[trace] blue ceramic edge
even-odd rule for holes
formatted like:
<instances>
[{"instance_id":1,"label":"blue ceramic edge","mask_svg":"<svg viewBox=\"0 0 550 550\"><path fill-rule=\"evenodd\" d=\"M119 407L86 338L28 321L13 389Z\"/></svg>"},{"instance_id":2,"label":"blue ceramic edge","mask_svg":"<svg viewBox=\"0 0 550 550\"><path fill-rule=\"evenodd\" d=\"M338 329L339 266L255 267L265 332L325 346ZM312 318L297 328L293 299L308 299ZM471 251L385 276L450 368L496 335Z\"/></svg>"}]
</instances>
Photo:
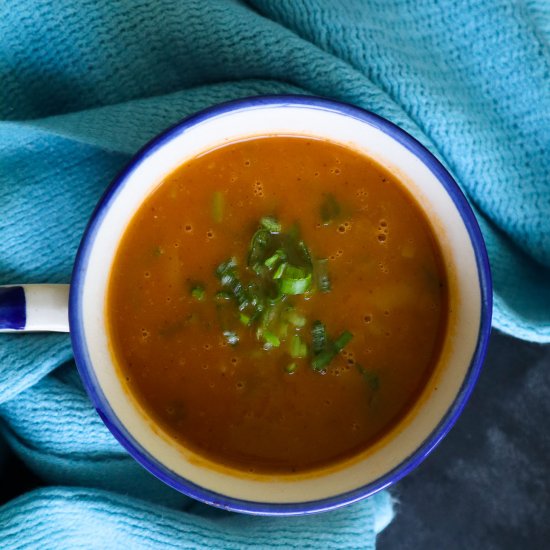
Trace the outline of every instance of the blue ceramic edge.
<instances>
[{"instance_id":1,"label":"blue ceramic edge","mask_svg":"<svg viewBox=\"0 0 550 550\"><path fill-rule=\"evenodd\" d=\"M25 328L27 319L25 289L21 286L9 286L5 287L0 287L0 330L22 330Z\"/></svg>"},{"instance_id":2,"label":"blue ceramic edge","mask_svg":"<svg viewBox=\"0 0 550 550\"><path fill-rule=\"evenodd\" d=\"M208 108L179 122L146 144L114 180L101 198L89 221L78 250L72 276L69 303L69 316L72 344L78 370L90 399L107 427L134 459L154 475L175 489L193 498L222 509L257 515L305 515L335 509L365 498L395 483L418 466L438 444L456 422L473 390L485 356L491 328L492 306L492 282L488 256L479 226L470 205L457 184L440 162L417 140L392 123L375 114L351 105L317 97L293 95L282 96L274 95L239 99ZM320 500L286 504L276 503L260 503L228 497L203 488L181 477L161 464L136 442L120 422L109 405L95 378L83 334L83 322L81 311L83 285L87 263L96 232L109 206L128 177L142 161L177 135L209 118L240 109L259 108L266 106L303 106L336 112L358 119L377 128L396 140L422 161L437 178L449 194L460 214L470 237L476 258L481 296L481 313L478 340L467 374L455 400L438 425L419 448L392 470L377 480L355 490Z\"/></svg>"}]
</instances>

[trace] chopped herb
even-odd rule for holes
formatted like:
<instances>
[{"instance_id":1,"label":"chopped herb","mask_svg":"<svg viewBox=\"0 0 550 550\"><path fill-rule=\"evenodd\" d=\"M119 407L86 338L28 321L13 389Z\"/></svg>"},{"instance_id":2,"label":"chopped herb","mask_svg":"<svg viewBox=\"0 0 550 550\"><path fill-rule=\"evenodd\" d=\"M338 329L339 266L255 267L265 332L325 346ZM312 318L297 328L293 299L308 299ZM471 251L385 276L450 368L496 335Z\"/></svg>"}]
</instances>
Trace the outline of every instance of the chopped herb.
<instances>
[{"instance_id":1,"label":"chopped herb","mask_svg":"<svg viewBox=\"0 0 550 550\"><path fill-rule=\"evenodd\" d=\"M338 353L339 352L354 338L353 337L352 333L348 331L344 331L334 342L334 347Z\"/></svg>"},{"instance_id":2,"label":"chopped herb","mask_svg":"<svg viewBox=\"0 0 550 550\"><path fill-rule=\"evenodd\" d=\"M279 260L284 260L286 256L285 252L281 249L277 249L275 253L266 260L264 261L264 265L270 269L276 265Z\"/></svg>"},{"instance_id":3,"label":"chopped herb","mask_svg":"<svg viewBox=\"0 0 550 550\"><path fill-rule=\"evenodd\" d=\"M261 226L266 229L271 233L280 233L281 229L281 224L274 217L268 216L267 217L263 217L260 221Z\"/></svg>"},{"instance_id":4,"label":"chopped herb","mask_svg":"<svg viewBox=\"0 0 550 550\"><path fill-rule=\"evenodd\" d=\"M296 371L298 367L296 363L290 363L285 369L286 373L291 374L292 374Z\"/></svg>"},{"instance_id":5,"label":"chopped herb","mask_svg":"<svg viewBox=\"0 0 550 550\"><path fill-rule=\"evenodd\" d=\"M212 206L212 214L214 222L219 223L223 222L224 212L224 197L223 192L217 191L213 193Z\"/></svg>"},{"instance_id":6,"label":"chopped herb","mask_svg":"<svg viewBox=\"0 0 550 550\"><path fill-rule=\"evenodd\" d=\"M377 373L370 371L366 369L362 366L356 362L356 367L363 377L369 386L372 391L376 391L379 389L380 383L379 377Z\"/></svg>"},{"instance_id":7,"label":"chopped herb","mask_svg":"<svg viewBox=\"0 0 550 550\"><path fill-rule=\"evenodd\" d=\"M330 288L326 258L312 262L310 251L301 239L298 225L285 232L277 219L270 215L261 219L260 226L251 237L246 266L240 266L234 256L217 266L216 273L221 287L215 295L220 326L225 338L232 345L239 343L238 327L243 325L255 331L256 337L265 350L280 347L282 342L286 342L287 353L294 359L310 358L311 367L317 371L323 371L343 348L352 340L352 334L346 330L334 341L328 337L325 325L319 321L314 321L311 326L311 348L301 336L301 330L308 325L308 320L296 310L293 300L295 296L303 295L307 296L314 292L328 292Z\"/></svg>"},{"instance_id":8,"label":"chopped herb","mask_svg":"<svg viewBox=\"0 0 550 550\"><path fill-rule=\"evenodd\" d=\"M285 315L286 319L293 325L296 327L301 328L305 326L306 322L306 318L298 313L294 310L290 309L292 310L287 311Z\"/></svg>"},{"instance_id":9,"label":"chopped herb","mask_svg":"<svg viewBox=\"0 0 550 550\"><path fill-rule=\"evenodd\" d=\"M312 337L312 343L313 353L316 355L322 352L327 346L327 338L325 325L321 322L317 320L312 325L311 333Z\"/></svg>"},{"instance_id":10,"label":"chopped herb","mask_svg":"<svg viewBox=\"0 0 550 550\"><path fill-rule=\"evenodd\" d=\"M303 358L307 356L307 344L301 340L300 335L294 334L290 341L289 351L292 358Z\"/></svg>"},{"instance_id":11,"label":"chopped herb","mask_svg":"<svg viewBox=\"0 0 550 550\"><path fill-rule=\"evenodd\" d=\"M247 315L243 313L240 313L239 318L241 323L247 326L249 326L251 321L251 318Z\"/></svg>"},{"instance_id":12,"label":"chopped herb","mask_svg":"<svg viewBox=\"0 0 550 550\"><path fill-rule=\"evenodd\" d=\"M312 368L317 371L323 371L332 361L337 355L351 340L354 336L348 331L344 331L335 341L331 341L327 336L325 326L319 321L314 321L312 328L312 343L314 355L311 364Z\"/></svg>"},{"instance_id":13,"label":"chopped herb","mask_svg":"<svg viewBox=\"0 0 550 550\"><path fill-rule=\"evenodd\" d=\"M264 339L265 343L272 347L279 347L280 345L280 340L275 334L268 330L264 330L263 332L262 330L262 338Z\"/></svg>"},{"instance_id":14,"label":"chopped herb","mask_svg":"<svg viewBox=\"0 0 550 550\"><path fill-rule=\"evenodd\" d=\"M286 268L288 264L286 263L281 263L273 275L273 280L277 280L280 279L283 275Z\"/></svg>"},{"instance_id":15,"label":"chopped herb","mask_svg":"<svg viewBox=\"0 0 550 550\"><path fill-rule=\"evenodd\" d=\"M322 221L324 225L328 225L334 221L338 218L341 212L341 208L339 203L335 198L333 194L327 192L324 197L320 207L320 212Z\"/></svg>"},{"instance_id":16,"label":"chopped herb","mask_svg":"<svg viewBox=\"0 0 550 550\"><path fill-rule=\"evenodd\" d=\"M337 354L336 350L332 349L326 349L314 357L311 364L312 368L316 371L323 371L331 362Z\"/></svg>"},{"instance_id":17,"label":"chopped herb","mask_svg":"<svg viewBox=\"0 0 550 550\"><path fill-rule=\"evenodd\" d=\"M239 338L236 332L234 331L228 330L224 330L223 332L223 336L224 336L228 344L232 345L233 346L239 343Z\"/></svg>"},{"instance_id":18,"label":"chopped herb","mask_svg":"<svg viewBox=\"0 0 550 550\"><path fill-rule=\"evenodd\" d=\"M199 284L195 284L191 289L191 296L195 299L199 301L203 301L205 298L205 289L203 285Z\"/></svg>"},{"instance_id":19,"label":"chopped herb","mask_svg":"<svg viewBox=\"0 0 550 550\"><path fill-rule=\"evenodd\" d=\"M317 287L320 292L325 293L330 292L331 288L331 284L330 279L328 273L328 259L320 259L315 261L316 283Z\"/></svg>"},{"instance_id":20,"label":"chopped herb","mask_svg":"<svg viewBox=\"0 0 550 550\"><path fill-rule=\"evenodd\" d=\"M231 296L232 297L230 293L225 291L218 291L215 295L216 299L221 301L224 300L226 301L231 300Z\"/></svg>"}]
</instances>

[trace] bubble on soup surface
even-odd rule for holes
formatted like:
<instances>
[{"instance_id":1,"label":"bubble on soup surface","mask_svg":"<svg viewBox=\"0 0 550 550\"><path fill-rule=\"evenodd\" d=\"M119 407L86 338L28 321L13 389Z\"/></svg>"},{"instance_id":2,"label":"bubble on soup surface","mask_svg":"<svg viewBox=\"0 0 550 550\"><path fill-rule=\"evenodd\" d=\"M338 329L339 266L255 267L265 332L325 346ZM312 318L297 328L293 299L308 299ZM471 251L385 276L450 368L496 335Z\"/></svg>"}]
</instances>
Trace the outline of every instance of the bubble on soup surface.
<instances>
[{"instance_id":1,"label":"bubble on soup surface","mask_svg":"<svg viewBox=\"0 0 550 550\"><path fill-rule=\"evenodd\" d=\"M193 228L191 224L186 224L184 230L185 228L185 231L189 233L193 231Z\"/></svg>"},{"instance_id":2,"label":"bubble on soup surface","mask_svg":"<svg viewBox=\"0 0 550 550\"><path fill-rule=\"evenodd\" d=\"M144 273L144 277L146 278L150 278L151 277L151 273L149 271L145 271Z\"/></svg>"},{"instance_id":3,"label":"bubble on soup surface","mask_svg":"<svg viewBox=\"0 0 550 550\"><path fill-rule=\"evenodd\" d=\"M372 322L372 316L371 314L367 314L363 317L363 321L367 324L368 324Z\"/></svg>"},{"instance_id":4,"label":"bubble on soup surface","mask_svg":"<svg viewBox=\"0 0 550 550\"><path fill-rule=\"evenodd\" d=\"M208 239L212 239L214 236L214 232L212 230L208 230L206 234L207 238Z\"/></svg>"},{"instance_id":5,"label":"bubble on soup surface","mask_svg":"<svg viewBox=\"0 0 550 550\"><path fill-rule=\"evenodd\" d=\"M243 389L245 385L244 382L240 381L237 381L235 385L238 390L242 390Z\"/></svg>"},{"instance_id":6,"label":"bubble on soup surface","mask_svg":"<svg viewBox=\"0 0 550 550\"><path fill-rule=\"evenodd\" d=\"M254 188L253 192L255 196L263 197L264 193L263 183L260 181L256 181L254 184Z\"/></svg>"},{"instance_id":7,"label":"bubble on soup surface","mask_svg":"<svg viewBox=\"0 0 550 550\"><path fill-rule=\"evenodd\" d=\"M244 165L248 167L249 166L251 165L251 161L248 159L247 158L244 162Z\"/></svg>"}]
</instances>

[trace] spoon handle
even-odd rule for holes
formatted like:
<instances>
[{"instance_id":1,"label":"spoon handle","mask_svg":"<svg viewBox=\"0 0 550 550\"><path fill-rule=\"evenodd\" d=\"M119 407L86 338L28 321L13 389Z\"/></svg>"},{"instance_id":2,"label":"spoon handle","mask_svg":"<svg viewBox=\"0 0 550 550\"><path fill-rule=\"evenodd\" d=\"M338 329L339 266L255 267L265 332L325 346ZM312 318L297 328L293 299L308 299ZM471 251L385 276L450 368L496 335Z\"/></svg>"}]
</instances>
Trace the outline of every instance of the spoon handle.
<instances>
[{"instance_id":1,"label":"spoon handle","mask_svg":"<svg viewBox=\"0 0 550 550\"><path fill-rule=\"evenodd\" d=\"M0 286L0 332L69 332L68 309L69 285L59 284L25 284L19 285Z\"/></svg>"}]
</instances>

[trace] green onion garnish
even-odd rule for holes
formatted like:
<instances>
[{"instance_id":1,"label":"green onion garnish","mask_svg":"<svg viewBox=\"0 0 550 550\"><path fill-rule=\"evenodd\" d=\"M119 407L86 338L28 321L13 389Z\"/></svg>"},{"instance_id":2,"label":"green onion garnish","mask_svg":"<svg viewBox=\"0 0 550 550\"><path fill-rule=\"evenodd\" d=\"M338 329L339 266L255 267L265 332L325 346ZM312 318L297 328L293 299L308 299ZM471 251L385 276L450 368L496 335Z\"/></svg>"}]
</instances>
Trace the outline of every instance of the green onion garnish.
<instances>
[{"instance_id":1,"label":"green onion garnish","mask_svg":"<svg viewBox=\"0 0 550 550\"><path fill-rule=\"evenodd\" d=\"M205 287L200 284L195 284L191 289L191 296L195 299L199 301L203 301L205 298Z\"/></svg>"},{"instance_id":2,"label":"green onion garnish","mask_svg":"<svg viewBox=\"0 0 550 550\"><path fill-rule=\"evenodd\" d=\"M224 213L224 197L223 192L217 191L213 193L212 206L212 214L214 222L221 223L223 219Z\"/></svg>"},{"instance_id":3,"label":"green onion garnish","mask_svg":"<svg viewBox=\"0 0 550 550\"><path fill-rule=\"evenodd\" d=\"M325 325L321 322L317 320L312 325L311 331L312 339L312 345L313 353L316 355L322 352L327 346L327 337Z\"/></svg>"},{"instance_id":4,"label":"green onion garnish","mask_svg":"<svg viewBox=\"0 0 550 550\"><path fill-rule=\"evenodd\" d=\"M290 341L289 352L292 358L303 358L307 356L307 344L301 340L300 336L296 334L292 336Z\"/></svg>"},{"instance_id":5,"label":"green onion garnish","mask_svg":"<svg viewBox=\"0 0 550 550\"><path fill-rule=\"evenodd\" d=\"M315 261L316 284L319 291L325 293L330 292L331 288L331 284L328 273L328 259L320 259Z\"/></svg>"},{"instance_id":6,"label":"green onion garnish","mask_svg":"<svg viewBox=\"0 0 550 550\"><path fill-rule=\"evenodd\" d=\"M268 216L267 217L263 217L260 221L260 225L271 233L279 233L281 230L281 224L274 217Z\"/></svg>"},{"instance_id":7,"label":"green onion garnish","mask_svg":"<svg viewBox=\"0 0 550 550\"><path fill-rule=\"evenodd\" d=\"M249 327L265 350L280 347L282 342L286 342L285 348L292 359L303 359L309 357L311 367L317 371L323 371L343 348L352 340L352 334L346 330L334 341L328 337L325 325L319 321L311 323L311 347L303 338L301 330L309 324L307 318L297 311L293 302L295 296L331 290L326 258L312 262L310 250L300 238L299 228L296 224L286 233L277 219L270 216L260 219L260 226L251 237L246 266L240 266L234 256L217 266L216 273L221 287L216 294L218 320L224 336L229 344L236 345L239 341L238 327ZM192 295L201 301L205 297L204 288L193 287ZM294 372L297 363L292 363L286 368L287 372ZM326 199L332 206L332 211L337 211L329 194ZM214 204L220 204L220 198L215 196Z\"/></svg>"},{"instance_id":8,"label":"green onion garnish","mask_svg":"<svg viewBox=\"0 0 550 550\"><path fill-rule=\"evenodd\" d=\"M288 321L293 325L298 328L302 328L305 326L306 322L306 318L298 313L294 310L290 310L286 312L285 316Z\"/></svg>"},{"instance_id":9,"label":"green onion garnish","mask_svg":"<svg viewBox=\"0 0 550 550\"><path fill-rule=\"evenodd\" d=\"M338 353L339 352L353 339L353 337L352 333L348 331L344 331L334 342L334 347Z\"/></svg>"},{"instance_id":10,"label":"green onion garnish","mask_svg":"<svg viewBox=\"0 0 550 550\"><path fill-rule=\"evenodd\" d=\"M233 346L239 343L239 338L236 332L234 331L229 330L225 330L224 332L223 330L223 335L228 343L229 344Z\"/></svg>"},{"instance_id":11,"label":"green onion garnish","mask_svg":"<svg viewBox=\"0 0 550 550\"><path fill-rule=\"evenodd\" d=\"M265 343L272 347L279 347L280 345L280 340L275 334L268 330L263 330L262 333L262 338L264 339Z\"/></svg>"},{"instance_id":12,"label":"green onion garnish","mask_svg":"<svg viewBox=\"0 0 550 550\"><path fill-rule=\"evenodd\" d=\"M328 225L339 217L341 210L340 204L339 204L332 193L326 193L320 207L320 212L322 221L324 225Z\"/></svg>"},{"instance_id":13,"label":"green onion garnish","mask_svg":"<svg viewBox=\"0 0 550 550\"><path fill-rule=\"evenodd\" d=\"M311 363L312 368L316 371L322 371L327 367L337 354L336 350L332 349L328 349L323 351L319 354L314 357Z\"/></svg>"},{"instance_id":14,"label":"green onion garnish","mask_svg":"<svg viewBox=\"0 0 550 550\"><path fill-rule=\"evenodd\" d=\"M285 369L286 373L291 374L292 374L296 371L298 367L296 363L290 363Z\"/></svg>"},{"instance_id":15,"label":"green onion garnish","mask_svg":"<svg viewBox=\"0 0 550 550\"><path fill-rule=\"evenodd\" d=\"M379 377L377 373L368 370L361 366L360 364L356 363L356 368L361 374L364 378L372 391L376 391L379 389L380 383Z\"/></svg>"}]
</instances>

